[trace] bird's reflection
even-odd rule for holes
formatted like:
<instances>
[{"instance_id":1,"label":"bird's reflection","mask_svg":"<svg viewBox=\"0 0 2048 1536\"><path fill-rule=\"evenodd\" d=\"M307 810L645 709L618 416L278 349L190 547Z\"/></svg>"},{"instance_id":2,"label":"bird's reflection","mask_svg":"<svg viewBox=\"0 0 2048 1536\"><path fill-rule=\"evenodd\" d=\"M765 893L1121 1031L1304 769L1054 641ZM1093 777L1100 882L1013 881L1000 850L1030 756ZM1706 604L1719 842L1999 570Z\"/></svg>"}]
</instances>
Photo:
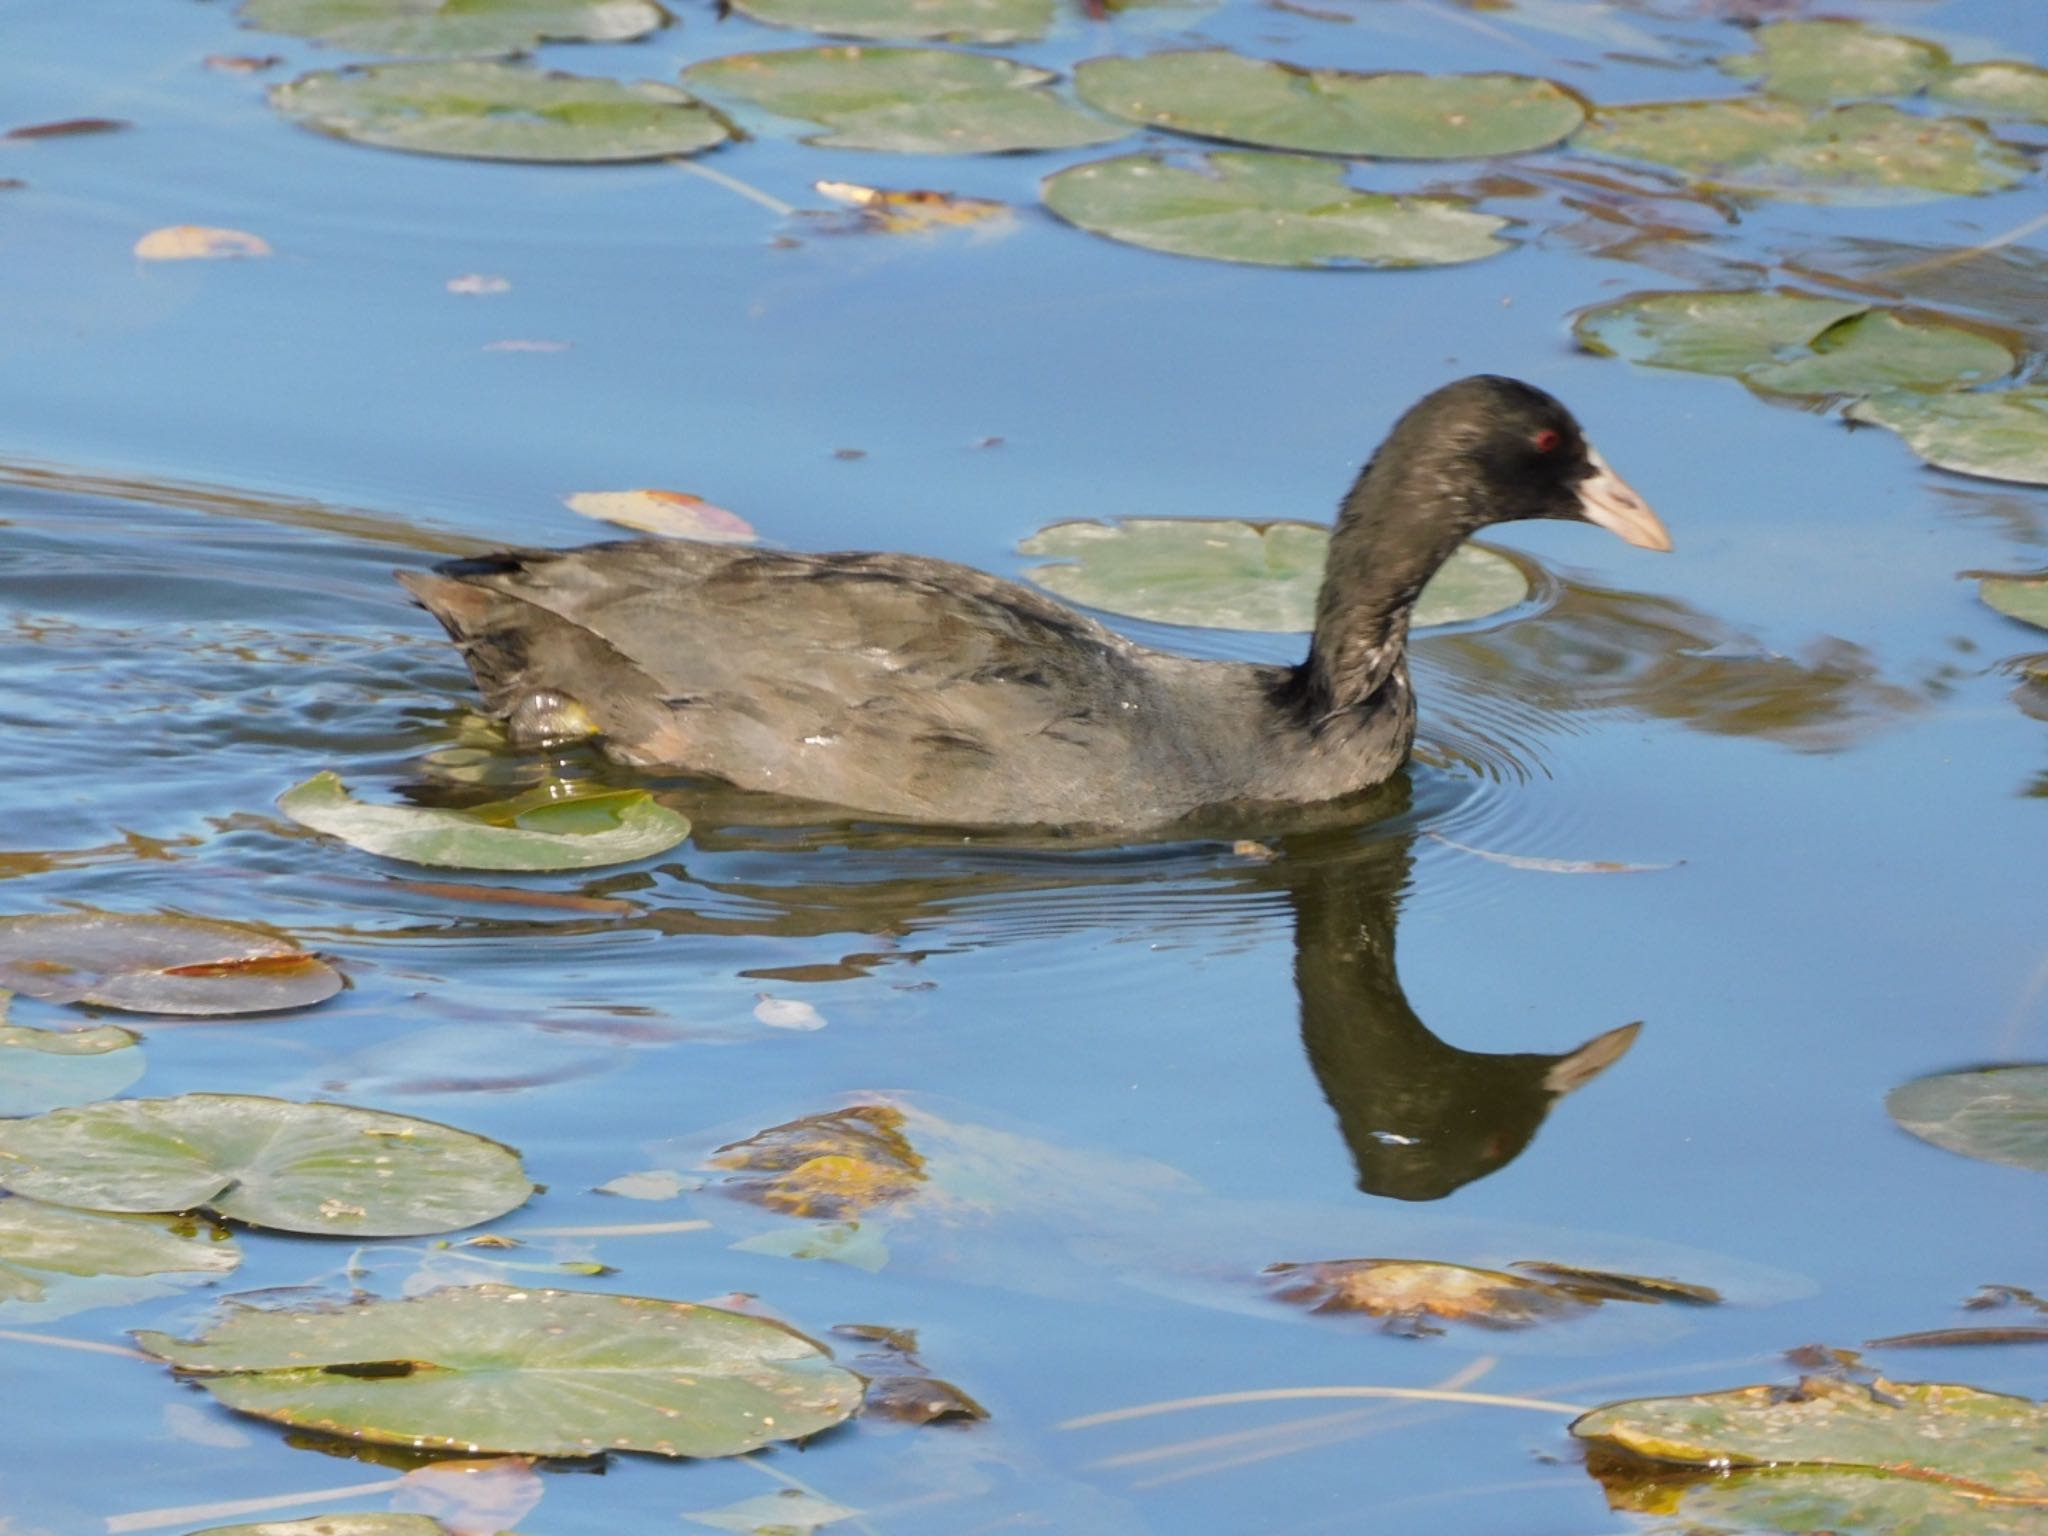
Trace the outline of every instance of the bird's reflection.
<instances>
[{"instance_id":1,"label":"bird's reflection","mask_svg":"<svg viewBox=\"0 0 2048 1536\"><path fill-rule=\"evenodd\" d=\"M1440 1039L1410 1008L1395 966L1395 932L1421 822L1406 775L1341 808L1301 813L1248 850L1198 827L1181 841L1135 846L1048 844L1043 836L995 835L948 841L930 831L833 821L819 810L696 785L673 791L694 822L690 860L585 887L590 893L631 900L630 915L561 925L462 917L457 929L503 937L571 927L587 932L619 925L679 937L849 938L849 953L838 966L785 968L782 977L855 975L880 962L1106 928L1244 936L1291 917L1302 1047L1351 1153L1361 1191L1404 1200L1435 1200L1506 1165L1525 1150L1555 1102L1621 1058L1636 1037L1635 1024L1610 1030L1563 1054L1471 1052ZM831 882L815 875L859 871Z\"/></svg>"},{"instance_id":2,"label":"bird's reflection","mask_svg":"<svg viewBox=\"0 0 2048 1536\"><path fill-rule=\"evenodd\" d=\"M1397 822L1360 833L1288 839L1268 873L1285 884L1293 907L1296 979L1303 1047L1350 1151L1363 1192L1405 1200L1436 1200L1507 1165L1527 1147L1555 1102L1609 1067L1632 1046L1640 1025L1614 1028L1563 1054L1467 1051L1436 1036L1410 1006L1397 973L1395 940L1399 904L1412 868L1413 830Z\"/></svg>"}]
</instances>

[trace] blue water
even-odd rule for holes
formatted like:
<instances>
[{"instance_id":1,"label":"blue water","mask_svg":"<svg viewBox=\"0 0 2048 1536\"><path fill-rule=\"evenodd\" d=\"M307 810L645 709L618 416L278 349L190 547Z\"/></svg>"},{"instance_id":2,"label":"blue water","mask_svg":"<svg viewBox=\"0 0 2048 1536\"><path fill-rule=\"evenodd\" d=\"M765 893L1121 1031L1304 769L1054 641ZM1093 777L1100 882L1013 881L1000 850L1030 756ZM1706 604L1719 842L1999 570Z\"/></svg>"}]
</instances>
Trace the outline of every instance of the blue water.
<instances>
[{"instance_id":1,"label":"blue water","mask_svg":"<svg viewBox=\"0 0 2048 1536\"><path fill-rule=\"evenodd\" d=\"M171 860L97 859L9 879L6 910L170 910L279 925L336 959L353 990L304 1015L143 1028L150 1096L207 1090L337 1098L442 1120L515 1144L547 1192L497 1231L704 1218L708 1231L534 1242L521 1259L596 1257L620 1273L575 1284L696 1300L742 1291L814 1334L843 1321L916 1327L929 1363L992 1409L986 1425L905 1431L864 1423L765 1459L888 1532L1623 1531L1554 1415L1420 1406L1122 1465L1104 1459L1354 1408L1317 1400L1213 1408L1072 1431L1062 1421L1136 1403L1262 1388L1434 1384L1493 1356L1473 1390L1582 1402L1790 1379L1778 1351L1948 1324L1981 1283L2041 1284L2048 1253L2039 1175L1947 1155L1896 1130L1883 1095L1918 1074L2048 1052L2042 868L2048 740L1997 665L2041 638L1979 604L1958 571L2039 566L2048 537L2044 493L1927 472L1890 436L1762 402L1736 385L1577 353L1566 317L1586 303L1679 280L1581 251L1530 204L1523 248L1477 266L1413 273L1293 273L1183 261L1094 240L1032 209L1040 176L1104 152L943 160L812 150L777 127L704 163L804 207L818 178L943 188L1021 205L1007 234L827 236L672 166L540 169L390 155L312 136L271 117L261 87L330 57L237 28L221 4L10 3L0 127L87 115L132 119L128 132L0 146L0 334L0 599L8 756L0 855L187 838ZM471 694L456 657L387 575L465 541L569 544L602 534L559 502L571 491L659 485L711 498L790 547L907 549L1014 574L1018 539L1067 516L1322 516L1395 414L1429 386L1478 369L1528 377L1566 400L1677 536L1661 559L1568 525L1506 531L1559 585L1542 612L1419 642L1424 757L1389 822L1250 862L1221 842L1071 850L770 827L742 801L698 806L698 839L623 876L529 882L631 900L629 915L505 907L406 888L407 870L290 830L273 799L321 767L376 795L432 791L425 755L452 742ZM0 1502L9 1536L95 1530L123 1515L335 1489L388 1477L224 1412L150 1363L0 1339ZM719 1143L879 1092L1038 1147L985 1222L905 1224L881 1273L731 1251L770 1220L713 1192L650 1206L589 1193L628 1171L695 1167ZM1634 1049L1552 1112L1517 1156L1429 1203L1361 1192L1344 1110L1304 1055L1302 1019L1364 1035L1402 1010L1462 1052L1554 1054L1641 1019ZM1177 23L1075 24L1018 54L1053 66L1169 35L1328 65L1547 71L1606 103L1735 89L1702 61L1747 43L1710 15L1613 12L1670 48L1679 73L1486 14L1487 36L1452 7L1360 0L1345 27L1239 1ZM1263 1263L1356 1256L1601 1264L1721 1286L1723 1309L1617 1308L1552 1329L1408 1339L1278 1306L1255 1280ZM529 1532L654 1530L775 1486L749 1465L630 1458L549 1477ZM1712 249L1765 264L1847 234L1968 245L2040 213L2038 180L2004 195L1891 209L1753 208ZM634 78L800 37L696 9L644 45L545 49L550 65ZM2048 58L2048 24L1987 0L1831 6L1946 39L1961 55ZM1345 924L1398 936L1397 992L1311 991L1296 963ZM1890 1373L2041 1395L2038 1351L1884 1355ZM138 263L138 236L180 222L250 229L276 248L261 262ZM23 1325L41 1336L118 1344L127 1328L203 1326L205 1292ZM329 1277L347 1249L264 1233L226 1290ZM1374 1085L1449 1078L1390 1045L1348 1103L1361 1125L1389 1112ZM1565 876L1483 861L1430 835L1519 857L1677 865L1652 874ZM1209 654L1286 656L1296 640L1131 628ZM786 1033L754 1020L759 993L811 1002L827 1027ZM157 1527L390 1507L386 1491ZM289 62L256 80L203 69L216 52L278 52ZM1470 170L1375 167L1371 185L1420 187ZM881 955L829 982L745 975ZM50 1027L78 1013L18 999L14 1021ZM448 293L469 272L507 277L502 296Z\"/></svg>"}]
</instances>

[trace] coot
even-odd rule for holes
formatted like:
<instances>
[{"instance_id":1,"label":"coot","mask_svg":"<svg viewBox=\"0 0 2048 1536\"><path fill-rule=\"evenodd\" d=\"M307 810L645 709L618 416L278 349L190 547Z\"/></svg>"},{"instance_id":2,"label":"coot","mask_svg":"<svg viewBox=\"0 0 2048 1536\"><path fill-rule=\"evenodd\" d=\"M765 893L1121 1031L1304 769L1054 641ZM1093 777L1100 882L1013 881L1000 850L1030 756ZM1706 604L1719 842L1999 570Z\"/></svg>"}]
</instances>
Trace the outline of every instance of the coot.
<instances>
[{"instance_id":1,"label":"coot","mask_svg":"<svg viewBox=\"0 0 2048 1536\"><path fill-rule=\"evenodd\" d=\"M1135 829L1162 826L1201 812L1324 803L1374 786L1401 768L1416 730L1405 650L1412 608L1424 584L1464 538L1492 524L1531 517L1587 520L1647 549L1670 548L1664 525L1589 445L1571 414L1547 393L1509 378L1479 375L1433 391L1404 415L1345 496L1332 535L1309 654L1295 667L1198 660L1143 647L1035 590L947 561L891 553L796 554L674 540L619 541L563 551L514 550L398 575L456 640L488 705L518 742L545 743L594 734L613 758L898 819L960 825Z\"/></svg>"}]
</instances>

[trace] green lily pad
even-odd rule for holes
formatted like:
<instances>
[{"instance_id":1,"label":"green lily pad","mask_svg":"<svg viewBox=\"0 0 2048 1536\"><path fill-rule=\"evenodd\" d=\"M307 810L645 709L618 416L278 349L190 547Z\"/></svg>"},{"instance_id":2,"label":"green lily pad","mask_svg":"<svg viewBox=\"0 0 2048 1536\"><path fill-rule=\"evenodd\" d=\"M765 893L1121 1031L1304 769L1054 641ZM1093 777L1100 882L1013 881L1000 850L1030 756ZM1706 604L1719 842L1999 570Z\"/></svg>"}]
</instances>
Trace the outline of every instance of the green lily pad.
<instances>
[{"instance_id":1,"label":"green lily pad","mask_svg":"<svg viewBox=\"0 0 2048 1536\"><path fill-rule=\"evenodd\" d=\"M1903 392L1881 395L1851 406L1847 414L1853 419L1880 425L1898 433L1917 456L1937 467L1976 477L2048 485L2048 388L2036 386L1996 393L1926 396Z\"/></svg>"},{"instance_id":2,"label":"green lily pad","mask_svg":"<svg viewBox=\"0 0 2048 1536\"><path fill-rule=\"evenodd\" d=\"M103 1102L0 1123L0 1188L52 1203L111 1212L176 1212L203 1209L250 1224L309 1234L360 1237L436 1234L474 1226L520 1206L534 1191L513 1148L436 1122L324 1102L300 1103L259 1096L191 1094L170 1098Z\"/></svg>"},{"instance_id":3,"label":"green lily pad","mask_svg":"<svg viewBox=\"0 0 2048 1536\"><path fill-rule=\"evenodd\" d=\"M191 1536L449 1536L448 1528L430 1517L417 1513L341 1513L287 1520L208 1528Z\"/></svg>"},{"instance_id":4,"label":"green lily pad","mask_svg":"<svg viewBox=\"0 0 2048 1536\"><path fill-rule=\"evenodd\" d=\"M1197 136L1272 148L1352 156L1432 160L1516 154L1556 144L1577 129L1586 117L1580 99L1550 80L1506 74L1432 75L1401 73L1366 74L1264 61L1218 48L1088 60L1075 69L1076 93L1090 105L1131 121Z\"/></svg>"},{"instance_id":5,"label":"green lily pad","mask_svg":"<svg viewBox=\"0 0 2048 1536\"><path fill-rule=\"evenodd\" d=\"M570 163L626 162L687 155L725 141L732 131L719 115L680 89L653 82L624 82L549 72L504 62L460 60L449 62L406 62L314 72L272 88L269 99L276 111L310 129L354 142L417 153L499 160Z\"/></svg>"},{"instance_id":6,"label":"green lily pad","mask_svg":"<svg viewBox=\"0 0 2048 1536\"><path fill-rule=\"evenodd\" d=\"M372 1301L324 1311L238 1309L197 1341L140 1331L135 1342L232 1408L301 1428L383 1444L533 1456L588 1456L618 1449L689 1458L739 1455L775 1441L800 1439L842 1422L861 1405L861 1379L834 1364L822 1346L778 1322L682 1301L490 1285L449 1288L404 1301Z\"/></svg>"},{"instance_id":7,"label":"green lily pad","mask_svg":"<svg viewBox=\"0 0 2048 1536\"><path fill-rule=\"evenodd\" d=\"M338 993L343 981L333 969L287 940L252 929L194 919L89 912L0 918L0 984L45 1001L90 1004L133 1012L213 1016L270 1012L309 1006Z\"/></svg>"},{"instance_id":8,"label":"green lily pad","mask_svg":"<svg viewBox=\"0 0 2048 1536\"><path fill-rule=\"evenodd\" d=\"M1133 518L1112 523L1076 521L1053 524L1020 544L1020 553L1062 561L1027 570L1028 579L1066 599L1105 611L1165 623L1234 630L1305 631L1312 628L1329 533L1319 525L1294 522L1253 523L1227 520ZM1498 613L1529 598L1529 582L1515 561L1484 547L1466 543L1425 587L1413 619L1417 627L1462 622Z\"/></svg>"},{"instance_id":9,"label":"green lily pad","mask_svg":"<svg viewBox=\"0 0 2048 1536\"><path fill-rule=\"evenodd\" d=\"M1769 1467L1773 1479L1789 1479L1804 1471L1941 1484L1958 1494L2036 1502L2048 1501L2048 1469L2040 1449L2048 1430L2048 1406L2025 1399L1950 1384L1875 1382L1869 1384L1828 1377L1807 1377L1795 1391L1775 1386L1754 1386L1696 1396L1648 1399L1611 1404L1580 1417L1571 1427L1574 1434L1607 1450L1665 1467L1690 1466L1725 1471ZM1978 1530L1973 1522L1952 1529Z\"/></svg>"},{"instance_id":10,"label":"green lily pad","mask_svg":"<svg viewBox=\"0 0 2048 1536\"><path fill-rule=\"evenodd\" d=\"M2048 630L2048 574L2032 576L1986 576L1979 581L1979 594L1988 605L2008 616Z\"/></svg>"},{"instance_id":11,"label":"green lily pad","mask_svg":"<svg viewBox=\"0 0 2048 1536\"><path fill-rule=\"evenodd\" d=\"M246 0L238 13L246 26L309 39L324 45L374 53L413 55L523 53L544 41L620 42L643 37L667 23L667 13L651 0Z\"/></svg>"},{"instance_id":12,"label":"green lily pad","mask_svg":"<svg viewBox=\"0 0 2048 1536\"><path fill-rule=\"evenodd\" d=\"M733 9L764 23L836 36L885 40L941 40L985 44L1003 44L1043 38L1056 14L1055 0L733 0Z\"/></svg>"},{"instance_id":13,"label":"green lily pad","mask_svg":"<svg viewBox=\"0 0 2048 1536\"><path fill-rule=\"evenodd\" d=\"M352 798L337 775L325 771L279 797L278 807L295 822L374 854L415 864L466 869L534 872L592 868L632 862L665 852L683 842L691 829L688 819L658 803L645 791L619 791L558 797L548 785L511 800L462 811L368 804Z\"/></svg>"},{"instance_id":14,"label":"green lily pad","mask_svg":"<svg viewBox=\"0 0 2048 1536\"><path fill-rule=\"evenodd\" d=\"M1946 1150L1982 1160L2048 1173L2048 1065L2016 1065L1940 1074L1917 1079L1898 1086L1887 1096L1886 1109L1905 1131Z\"/></svg>"},{"instance_id":15,"label":"green lily pad","mask_svg":"<svg viewBox=\"0 0 2048 1536\"><path fill-rule=\"evenodd\" d=\"M1720 66L1732 75L1759 80L1772 96L1813 104L1878 97L1909 96L1923 89L1949 65L1946 50L1911 36L1878 30L1850 20L1787 20L1764 25L1754 34L1757 52L1723 58Z\"/></svg>"},{"instance_id":16,"label":"green lily pad","mask_svg":"<svg viewBox=\"0 0 2048 1536\"><path fill-rule=\"evenodd\" d=\"M1048 209L1072 224L1115 240L1167 253L1265 265L1300 267L1406 267L1460 263L1496 254L1510 247L1496 235L1509 221L1475 212L1462 198L1385 195L1353 189L1341 164L1307 157L1249 152L1223 152L1175 160L1155 154L1129 156L1072 167L1047 179L1042 192Z\"/></svg>"},{"instance_id":17,"label":"green lily pad","mask_svg":"<svg viewBox=\"0 0 2048 1536\"><path fill-rule=\"evenodd\" d=\"M2013 354L1990 338L1960 327L1909 319L1852 303L1789 292L1710 291L1639 294L1584 311L1575 324L1574 335L1587 350L1652 366L1739 377L1754 388L1780 394L1863 395L1894 389L1961 389L2006 376L2017 365Z\"/></svg>"},{"instance_id":18,"label":"green lily pad","mask_svg":"<svg viewBox=\"0 0 2048 1536\"><path fill-rule=\"evenodd\" d=\"M914 153L986 153L1085 147L1125 136L1130 130L1073 106L1052 92L1053 73L991 56L946 50L834 46L728 56L699 63L684 71L685 80L712 93L744 100L774 113L820 123L831 131L805 140L821 146Z\"/></svg>"},{"instance_id":19,"label":"green lily pad","mask_svg":"<svg viewBox=\"0 0 2048 1536\"><path fill-rule=\"evenodd\" d=\"M144 1072L144 1056L135 1033L113 1025L70 1031L43 1030L0 1023L0 1117L24 1116L109 1098L132 1085Z\"/></svg>"},{"instance_id":20,"label":"green lily pad","mask_svg":"<svg viewBox=\"0 0 2048 1536\"><path fill-rule=\"evenodd\" d=\"M1928 94L1933 99L1983 113L2019 118L2037 122L2048 122L2048 71L2031 64L2009 61L1992 61L1952 68L1931 84Z\"/></svg>"},{"instance_id":21,"label":"green lily pad","mask_svg":"<svg viewBox=\"0 0 2048 1536\"><path fill-rule=\"evenodd\" d=\"M1571 143L1574 148L1595 155L1672 167L1722 191L1805 201L1906 202L1998 191L2017 184L2032 168L2027 157L1969 120L1921 118L1886 104L1860 104L1817 109L1767 98L1673 102L1601 109Z\"/></svg>"},{"instance_id":22,"label":"green lily pad","mask_svg":"<svg viewBox=\"0 0 2048 1536\"><path fill-rule=\"evenodd\" d=\"M107 1214L69 1209L19 1197L0 1197L0 1303L39 1303L65 1281L110 1276L136 1278L170 1275L209 1277L233 1272L242 1260L238 1247L210 1225L185 1218Z\"/></svg>"}]
</instances>

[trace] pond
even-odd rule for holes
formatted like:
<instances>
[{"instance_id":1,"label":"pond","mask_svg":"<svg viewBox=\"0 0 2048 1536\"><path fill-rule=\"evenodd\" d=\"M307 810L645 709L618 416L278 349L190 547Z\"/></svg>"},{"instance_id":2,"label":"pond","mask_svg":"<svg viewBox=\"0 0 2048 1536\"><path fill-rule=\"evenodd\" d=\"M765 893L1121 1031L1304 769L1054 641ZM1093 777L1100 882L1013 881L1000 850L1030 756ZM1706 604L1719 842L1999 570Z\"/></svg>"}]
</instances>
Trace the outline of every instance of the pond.
<instances>
[{"instance_id":1,"label":"pond","mask_svg":"<svg viewBox=\"0 0 2048 1536\"><path fill-rule=\"evenodd\" d=\"M3 939L14 1030L128 1029L1 1052L0 1349L0 1532L175 1531L343 1514L434 1516L444 1529L1132 1533L2044 1530L2038 1451L2000 1474L1929 1460L1976 1493L1905 1512L1871 1478L1798 1505L1665 1477L1569 1427L1602 1403L1813 1382L1767 1400L1918 1412L1917 1381L2041 1397L2044 1355L2009 1342L1786 1355L1965 1325L2036 1339L2047 1274L2038 1081L1994 1157L1961 1155L1901 1129L1915 1079L2048 1058L2048 636L1980 600L1975 574L2048 566L2048 437L2029 392L2048 318L2047 110L1992 110L1978 61L2048 61L2048 22L1995 0L1267 0L1003 9L978 51L1053 70L1203 47L1334 71L1500 72L1558 82L1526 99L1382 112L1350 77L1260 74L1211 89L1116 64L1032 126L1067 147L1010 154L864 151L738 94L726 60L938 8L687 4L645 37L540 45L544 67L697 90L741 136L686 159L550 164L394 152L288 122L266 91L380 53L246 26L223 0L24 2L7 14L6 100L1 141L0 640L9 744L0 917L103 911L247 924L307 949L173 979L305 991L257 1013L171 1012L156 978L122 1010L66 994L46 940ZM703 498L780 548L908 550L1018 577L1047 524L1118 518L1323 521L1393 419L1426 390L1475 371L1523 377L1564 399L1676 539L1656 556L1571 523L1519 523L1488 537L1531 579L1505 607L1418 633L1416 762L1343 818L1138 840L905 829L503 742L440 630L390 577L453 553L616 537L565 499L647 487ZM712 1460L603 1449L659 1350L615 1344L625 1388L532 1377L545 1316L482 1342L467 1368L516 1393L492 1432L368 1433L349 1410L290 1400L272 1423L162 1363L229 1319L347 1318L454 1283L703 1302L785 1322L869 1382L867 1412L795 1443ZM50 1258L76 1212L28 1206L20 1140L53 1105L191 1095L331 1102L412 1118L304 1130L453 1158L410 1194L445 1217L379 1225L345 1188L270 1177L296 1129L241 1130L225 1181L151 1201L122 1183L227 1131L138 1130L99 1163L91 1209L255 1211L149 1229L172 1271ZM408 866L295 824L278 797L325 771L369 803L461 810L556 779L644 791L693 823L687 840L617 866L533 874ZM1311 150L1302 202L1250 213L1307 244L1172 255L1127 202L1063 204L1049 174L1139 153L1207 197L1246 141ZM1459 259L1404 245L1403 263L1301 229L1359 190L1457 200ZM429 1385L441 1321L406 1345L354 1344L300 1387ZM999 216L895 230L816 185L942 192L1009 205ZM1109 618L1140 641L1205 657L1293 661L1300 635ZM1577 317L1640 292L1782 288L1836 302L1824 311L1627 307ZM155 260L143 237L189 225L255 237L265 255ZM1670 130L1613 108L1705 97L1749 117ZM906 132L942 91L838 84ZM860 1387L803 1348L809 1407L844 1419ZM1314 1267L1367 1258L1510 1272L1540 1287L1432 1269ZM435 1445L543 1454L450 1473ZM1866 23L1852 36L1762 30L1822 14ZM1644 1293L1521 1263L1678 1281ZM110 928L63 963L119 963Z\"/></svg>"}]
</instances>

